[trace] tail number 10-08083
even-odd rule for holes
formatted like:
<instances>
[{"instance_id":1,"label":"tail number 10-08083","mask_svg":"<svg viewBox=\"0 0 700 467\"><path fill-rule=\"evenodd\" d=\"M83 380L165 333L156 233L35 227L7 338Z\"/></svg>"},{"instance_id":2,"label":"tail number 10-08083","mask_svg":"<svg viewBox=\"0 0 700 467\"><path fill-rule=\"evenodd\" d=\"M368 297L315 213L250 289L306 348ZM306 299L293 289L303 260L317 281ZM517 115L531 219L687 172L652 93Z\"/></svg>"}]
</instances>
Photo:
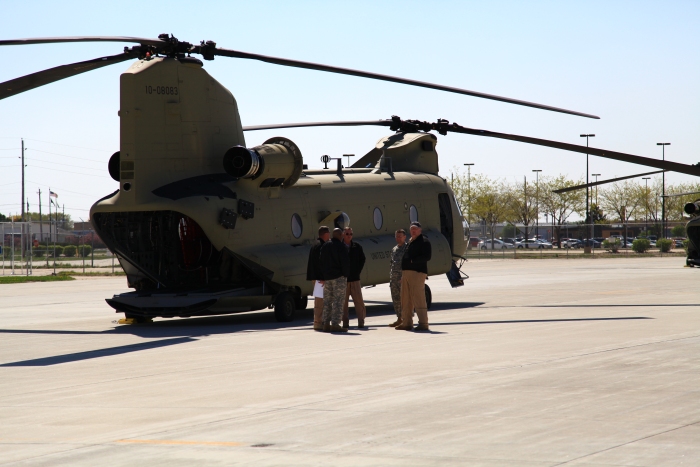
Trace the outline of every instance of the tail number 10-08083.
<instances>
[{"instance_id":1,"label":"tail number 10-08083","mask_svg":"<svg viewBox=\"0 0 700 467\"><path fill-rule=\"evenodd\" d=\"M174 86L154 86L146 85L145 88L146 94L169 95L178 95L178 87Z\"/></svg>"}]
</instances>

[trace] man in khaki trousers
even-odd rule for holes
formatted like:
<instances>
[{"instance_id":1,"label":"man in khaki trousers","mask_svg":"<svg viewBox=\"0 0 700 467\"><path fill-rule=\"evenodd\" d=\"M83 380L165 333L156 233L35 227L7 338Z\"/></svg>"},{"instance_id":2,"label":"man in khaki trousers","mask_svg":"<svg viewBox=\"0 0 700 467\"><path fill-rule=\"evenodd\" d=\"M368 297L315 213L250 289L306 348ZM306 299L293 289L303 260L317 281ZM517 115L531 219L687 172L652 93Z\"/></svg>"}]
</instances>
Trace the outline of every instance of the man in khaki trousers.
<instances>
[{"instance_id":1,"label":"man in khaki trousers","mask_svg":"<svg viewBox=\"0 0 700 467\"><path fill-rule=\"evenodd\" d=\"M358 322L358 328L365 328L366 309L362 295L362 288L360 280L360 276L366 260L362 246L358 243L353 241L353 230L349 227L345 227L343 234L343 242L348 252L350 263L349 275L347 281L343 312L343 326L349 328L349 298L352 297Z\"/></svg>"},{"instance_id":2,"label":"man in khaki trousers","mask_svg":"<svg viewBox=\"0 0 700 467\"><path fill-rule=\"evenodd\" d=\"M429 241L422 233L421 223L413 222L410 227L411 238L402 259L401 298L402 315L401 322L395 329L400 330L413 330L413 310L415 310L419 323L415 331L429 331L427 308L425 293L425 282L427 275L427 263L431 258L431 246Z\"/></svg>"}]
</instances>

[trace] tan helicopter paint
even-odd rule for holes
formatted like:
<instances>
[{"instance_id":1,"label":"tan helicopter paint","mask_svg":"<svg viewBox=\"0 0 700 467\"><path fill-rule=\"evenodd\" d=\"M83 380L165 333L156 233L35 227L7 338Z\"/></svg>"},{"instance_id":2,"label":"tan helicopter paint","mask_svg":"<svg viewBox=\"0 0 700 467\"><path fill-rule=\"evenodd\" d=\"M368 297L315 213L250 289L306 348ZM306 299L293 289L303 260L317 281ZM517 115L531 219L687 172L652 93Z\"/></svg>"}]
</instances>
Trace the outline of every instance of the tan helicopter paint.
<instances>
[{"instance_id":1,"label":"tan helicopter paint","mask_svg":"<svg viewBox=\"0 0 700 467\"><path fill-rule=\"evenodd\" d=\"M421 133L392 135L379 141L376 147L384 150L384 157L373 171L346 171L339 175L335 170L308 171L289 187L260 188L260 179L243 179L225 184L241 199L255 203L255 213L252 219L238 218L235 229L226 229L219 224L219 216L223 208L237 210L237 199L197 196L174 200L153 195L153 190L169 183L195 176L223 172L222 160L225 152L233 146L245 144L236 102L231 93L199 66L172 59L157 58L137 62L121 75L121 153L122 177L118 194L93 205L90 216L100 212L151 211L169 210L179 212L195 220L218 250L226 249L273 272L272 281L285 288L296 288L306 295L311 292L311 285L306 279L306 267L309 250L321 221L331 213L344 212L349 216L356 240L362 244L368 261L361 278L364 285L389 282L389 253L394 244L395 229L409 227L409 207L415 204L424 231L433 245L433 258L429 264L429 275L448 272L452 263L452 256L447 239L440 233L439 193L449 194L454 235L452 239L454 255L462 255L466 249L461 216L446 180L439 177L434 135ZM303 229L300 238L293 237L291 225L294 213L301 218ZM383 221L379 229L373 223L375 207L381 210ZM394 173L386 173L390 157ZM422 144L431 141L430 149ZM234 310L235 300L229 306Z\"/></svg>"}]
</instances>

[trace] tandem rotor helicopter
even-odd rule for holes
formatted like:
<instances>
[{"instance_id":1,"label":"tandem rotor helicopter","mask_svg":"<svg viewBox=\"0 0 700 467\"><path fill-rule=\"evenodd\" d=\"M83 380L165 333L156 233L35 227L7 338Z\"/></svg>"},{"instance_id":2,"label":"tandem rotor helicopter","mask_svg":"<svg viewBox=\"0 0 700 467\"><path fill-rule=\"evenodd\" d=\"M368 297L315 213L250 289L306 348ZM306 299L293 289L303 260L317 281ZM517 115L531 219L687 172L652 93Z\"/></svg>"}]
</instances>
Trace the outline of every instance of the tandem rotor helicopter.
<instances>
[{"instance_id":1,"label":"tandem rotor helicopter","mask_svg":"<svg viewBox=\"0 0 700 467\"><path fill-rule=\"evenodd\" d=\"M434 248L428 275L447 274L453 287L463 284L460 272L469 237L469 227L446 180L439 176L435 132L444 135L450 132L512 140L587 154L700 176L700 167L547 140L468 128L441 119L433 122L393 118L387 120L297 123L242 127L234 95L204 70L202 62L191 54L213 61L216 56L258 60L274 64L400 83L590 118L599 117L574 111L467 90L374 73L219 48L212 40L195 45L162 33L157 39L126 37L73 37L0 40L0 46L69 42L117 42L137 44L113 55L56 67L0 83L0 99L107 65L136 60L120 77L120 149L109 159L108 172L119 184L119 189L97 201L89 212L94 229L118 259L134 291L113 296L106 303L136 322L146 322L155 317L183 317L235 313L274 307L276 319L290 322L297 310L306 308L312 284L304 276L310 246L320 225L348 226L350 221L368 260L361 277L364 286L388 282L388 260L396 229L419 219ZM382 125L394 133L379 140L373 149L349 167L326 157L326 169L306 170L300 148L287 138L275 136L254 147L247 147L243 132L269 128Z\"/></svg>"}]
</instances>

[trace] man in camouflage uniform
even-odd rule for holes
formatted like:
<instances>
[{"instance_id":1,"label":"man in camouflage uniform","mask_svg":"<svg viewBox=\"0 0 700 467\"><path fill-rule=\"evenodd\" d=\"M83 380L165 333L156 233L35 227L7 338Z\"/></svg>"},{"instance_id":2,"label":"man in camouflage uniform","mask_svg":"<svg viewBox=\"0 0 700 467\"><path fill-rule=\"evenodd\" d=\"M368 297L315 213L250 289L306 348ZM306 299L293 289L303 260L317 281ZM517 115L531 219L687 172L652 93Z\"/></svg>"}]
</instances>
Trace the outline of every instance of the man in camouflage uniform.
<instances>
[{"instance_id":1,"label":"man in camouflage uniform","mask_svg":"<svg viewBox=\"0 0 700 467\"><path fill-rule=\"evenodd\" d=\"M342 229L336 228L333 232L332 239L321 247L320 254L320 261L324 280L323 303L323 332L347 332L348 328L342 327L341 323L347 285L347 278L349 274L349 258L347 250L342 241Z\"/></svg>"},{"instance_id":2,"label":"man in camouflage uniform","mask_svg":"<svg viewBox=\"0 0 700 467\"><path fill-rule=\"evenodd\" d=\"M395 327L401 324L401 287L402 269L401 264L403 256L407 246L406 239L406 233L404 229L400 229L395 232L395 237L397 244L392 250L391 254L390 281L390 288L394 309L398 319L389 326Z\"/></svg>"}]
</instances>

